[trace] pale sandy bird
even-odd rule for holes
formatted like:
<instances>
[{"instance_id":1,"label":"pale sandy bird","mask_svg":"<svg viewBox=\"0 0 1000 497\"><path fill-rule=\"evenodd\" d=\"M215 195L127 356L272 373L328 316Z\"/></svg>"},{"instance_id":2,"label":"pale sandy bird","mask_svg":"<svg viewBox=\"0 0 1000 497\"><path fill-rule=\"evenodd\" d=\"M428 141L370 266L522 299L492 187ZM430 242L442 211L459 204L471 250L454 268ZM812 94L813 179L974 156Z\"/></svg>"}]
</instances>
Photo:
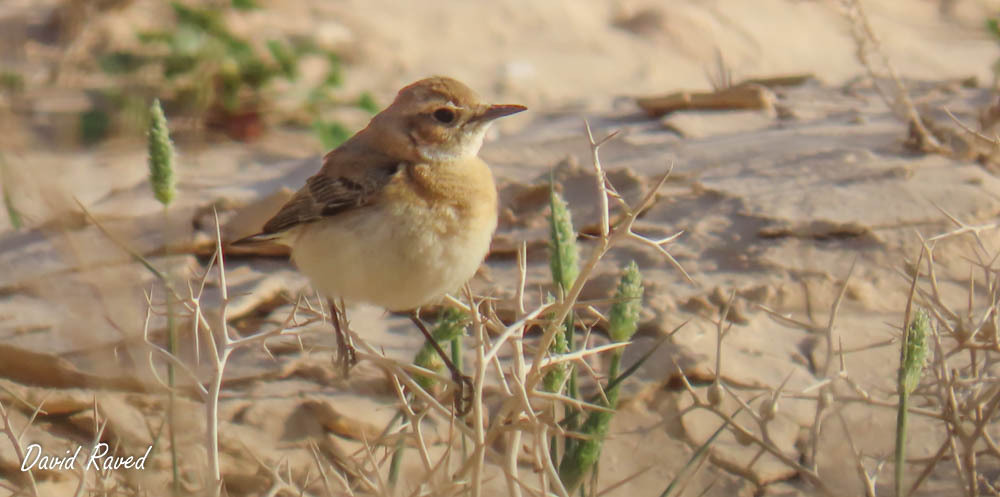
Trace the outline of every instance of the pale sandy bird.
<instances>
[{"instance_id":1,"label":"pale sandy bird","mask_svg":"<svg viewBox=\"0 0 1000 497\"><path fill-rule=\"evenodd\" d=\"M522 105L489 105L464 84L448 77L431 77L402 88L392 104L373 118L368 126L325 156L322 167L264 226L262 232L235 243L269 240L290 246L292 260L318 291L330 298L378 305L392 311L414 310L462 287L475 273L487 254L497 223L497 192L491 170L477 155L492 120L526 110ZM418 317L413 320L427 334Z\"/></svg>"}]
</instances>

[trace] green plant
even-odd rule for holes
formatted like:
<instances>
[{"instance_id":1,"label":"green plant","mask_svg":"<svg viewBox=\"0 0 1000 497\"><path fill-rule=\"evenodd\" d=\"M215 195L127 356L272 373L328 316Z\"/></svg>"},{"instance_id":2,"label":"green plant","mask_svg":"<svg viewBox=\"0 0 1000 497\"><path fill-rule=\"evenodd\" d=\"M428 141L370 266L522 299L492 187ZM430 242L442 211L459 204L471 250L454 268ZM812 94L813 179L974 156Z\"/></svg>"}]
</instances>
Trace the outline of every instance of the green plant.
<instances>
[{"instance_id":1,"label":"green plant","mask_svg":"<svg viewBox=\"0 0 1000 497\"><path fill-rule=\"evenodd\" d=\"M987 32L994 37L994 39L1000 44L1000 18L988 18L985 24ZM998 78L1000 78L1000 57L998 57L991 68L994 76L994 87L996 87Z\"/></svg>"},{"instance_id":2,"label":"green plant","mask_svg":"<svg viewBox=\"0 0 1000 497\"><path fill-rule=\"evenodd\" d=\"M465 334L468 324L468 316L458 309L448 307L440 316L435 327L431 333L432 338L440 344L450 341L452 356L451 361L461 371L461 337ZM446 364L435 348L430 342L425 340L425 342L414 357L413 363L417 366L436 372L441 372L446 368ZM400 438L394 449L390 465L388 482L391 487L395 487L398 477L405 449L404 439ZM413 379L420 387L426 390L432 389L437 382L432 376L416 374ZM383 436L405 415L404 411L400 410L383 432ZM407 402L412 401L412 394L408 394L406 398ZM466 441L463 436L463 446Z\"/></svg>"},{"instance_id":3,"label":"green plant","mask_svg":"<svg viewBox=\"0 0 1000 497\"><path fill-rule=\"evenodd\" d=\"M431 333L433 338L440 343L452 342L454 348L454 341L459 339L465 332L468 320L467 316L462 312L453 308L447 308L440 317L437 324ZM429 370L439 372L445 369L445 364L434 348L429 342L425 342L414 357L414 364ZM423 389L431 389L435 383L434 377L418 375L414 378ZM455 366L460 367L457 361ZM459 358L461 354L456 354Z\"/></svg>"},{"instance_id":4,"label":"green plant","mask_svg":"<svg viewBox=\"0 0 1000 497\"><path fill-rule=\"evenodd\" d=\"M601 452L601 448L617 404L620 382L608 384L604 390L605 400L601 403L610 410L591 411L579 430L585 436L583 440L568 446L559 467L559 475L565 487L571 492L581 484L584 476L597 462ZM615 296L615 302L610 310L608 335L614 343L628 343L637 329L643 291L642 279L636 263L632 261L623 272ZM608 377L614 379L618 378L623 352L622 348L612 350Z\"/></svg>"},{"instance_id":5,"label":"green plant","mask_svg":"<svg viewBox=\"0 0 1000 497\"><path fill-rule=\"evenodd\" d=\"M321 143L324 148L329 149L334 148L348 139L351 135L350 131L340 123L325 121L318 119L311 124L312 131Z\"/></svg>"},{"instance_id":6,"label":"green plant","mask_svg":"<svg viewBox=\"0 0 1000 497\"><path fill-rule=\"evenodd\" d=\"M25 85L23 76L19 73L12 71L0 71L0 90L12 94L18 93L24 90Z\"/></svg>"},{"instance_id":7,"label":"green plant","mask_svg":"<svg viewBox=\"0 0 1000 497\"><path fill-rule=\"evenodd\" d=\"M258 8L254 2L247 0L232 0L227 3L212 2L195 6L176 1L170 3L174 24L172 28L137 32L139 46L134 49L113 51L97 56L98 67L116 83L104 92L110 109L104 112L114 116L127 107L129 97L136 92L145 92L144 98L159 97L177 114L201 119L208 127L222 131L236 139L251 140L270 122L290 122L310 125L325 148L336 146L351 135L344 127L323 118L323 113L331 106L355 106L370 111L377 108L370 95L364 94L354 101L339 101L334 92L342 83L341 62L336 53L319 47L309 40L267 40L262 43L235 33L226 23L229 9L239 12ZM325 75L285 111L269 104L276 97L274 83L278 81L295 82L300 78L300 63L305 56L318 56L326 62Z\"/></svg>"},{"instance_id":8,"label":"green plant","mask_svg":"<svg viewBox=\"0 0 1000 497\"><path fill-rule=\"evenodd\" d=\"M174 198L176 191L176 180L174 175L173 160L174 154L172 142L170 138L166 118L159 101L155 99L150 109L151 121L148 136L148 159L150 174L150 184L155 197L166 209Z\"/></svg>"},{"instance_id":9,"label":"green plant","mask_svg":"<svg viewBox=\"0 0 1000 497\"><path fill-rule=\"evenodd\" d=\"M903 496L903 481L905 474L905 454L910 396L916 388L919 382L927 356L928 350L927 336L930 329L930 317L925 309L917 309L910 321L904 334L900 352L900 365L898 374L897 389L899 399L897 411L896 437L895 448L895 495Z\"/></svg>"},{"instance_id":10,"label":"green plant","mask_svg":"<svg viewBox=\"0 0 1000 497\"><path fill-rule=\"evenodd\" d=\"M92 145L104 140L108 135L112 125L110 116L104 110L98 109L91 109L84 112L79 115L79 136L80 142L86 145Z\"/></svg>"},{"instance_id":11,"label":"green plant","mask_svg":"<svg viewBox=\"0 0 1000 497\"><path fill-rule=\"evenodd\" d=\"M159 101L155 99L150 108L150 126L148 134L148 158L150 185L155 198L163 205L164 231L165 236L169 236L168 208L176 193L176 181L173 164L174 151L166 118ZM168 362L167 369L169 393L167 417L167 425L170 442L173 490L173 495L180 495L180 480L176 441L175 394L176 378L174 364ZM177 333L174 312L174 302L172 292L167 291L167 330L168 350L170 354L177 356ZM169 281L163 282L169 287Z\"/></svg>"},{"instance_id":12,"label":"green plant","mask_svg":"<svg viewBox=\"0 0 1000 497\"><path fill-rule=\"evenodd\" d=\"M9 174L7 168L7 164L2 154L0 154L0 193L3 197L3 202L11 224L14 229L20 229L23 224L22 217L14 202L10 189L10 185Z\"/></svg>"},{"instance_id":13,"label":"green plant","mask_svg":"<svg viewBox=\"0 0 1000 497\"><path fill-rule=\"evenodd\" d=\"M554 184L550 184L550 223L549 260L552 277L557 290L562 297L573 285L579 273L578 250L570 212L565 202L555 189ZM564 322L564 333L556 335L549 350L555 354L567 353L573 346L573 316L571 312ZM560 364L550 370L544 380L545 388L552 393L560 390L566 378L567 366Z\"/></svg>"}]
</instances>

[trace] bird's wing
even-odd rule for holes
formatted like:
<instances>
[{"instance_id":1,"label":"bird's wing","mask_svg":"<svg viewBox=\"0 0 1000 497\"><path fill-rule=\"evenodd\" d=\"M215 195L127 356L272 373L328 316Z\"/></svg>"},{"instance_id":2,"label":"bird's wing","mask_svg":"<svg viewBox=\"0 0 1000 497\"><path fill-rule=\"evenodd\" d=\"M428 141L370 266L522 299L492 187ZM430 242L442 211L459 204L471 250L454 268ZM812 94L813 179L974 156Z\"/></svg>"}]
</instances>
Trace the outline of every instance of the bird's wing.
<instances>
[{"instance_id":1,"label":"bird's wing","mask_svg":"<svg viewBox=\"0 0 1000 497\"><path fill-rule=\"evenodd\" d=\"M324 158L324 165L320 172L308 179L305 186L298 191L264 226L261 233L236 242L251 242L272 239L296 225L307 223L330 217L371 204L396 173L406 164L390 157L366 155L362 160L353 160L355 154L333 151Z\"/></svg>"}]
</instances>

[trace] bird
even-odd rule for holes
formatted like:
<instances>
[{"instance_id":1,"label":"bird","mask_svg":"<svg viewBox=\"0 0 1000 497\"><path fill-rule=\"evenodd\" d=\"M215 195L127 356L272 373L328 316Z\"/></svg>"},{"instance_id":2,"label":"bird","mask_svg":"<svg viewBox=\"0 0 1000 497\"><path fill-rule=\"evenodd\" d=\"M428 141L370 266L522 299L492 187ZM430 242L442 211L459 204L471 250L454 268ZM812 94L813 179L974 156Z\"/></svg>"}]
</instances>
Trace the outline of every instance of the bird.
<instances>
[{"instance_id":1,"label":"bird","mask_svg":"<svg viewBox=\"0 0 1000 497\"><path fill-rule=\"evenodd\" d=\"M497 186L489 167L478 155L487 131L494 120L527 110L524 105L487 103L468 86L450 77L436 76L414 82L398 91L393 103L373 117L367 126L324 156L321 168L264 224L261 232L235 241L234 246L269 241L289 246L292 262L331 303L331 314L345 371L355 362L353 349L341 328L335 300L373 304L393 312L407 312L456 377L461 376L428 332L415 311L456 290L472 278L487 255L498 220ZM460 389L469 379L463 376L458 383Z\"/></svg>"}]
</instances>

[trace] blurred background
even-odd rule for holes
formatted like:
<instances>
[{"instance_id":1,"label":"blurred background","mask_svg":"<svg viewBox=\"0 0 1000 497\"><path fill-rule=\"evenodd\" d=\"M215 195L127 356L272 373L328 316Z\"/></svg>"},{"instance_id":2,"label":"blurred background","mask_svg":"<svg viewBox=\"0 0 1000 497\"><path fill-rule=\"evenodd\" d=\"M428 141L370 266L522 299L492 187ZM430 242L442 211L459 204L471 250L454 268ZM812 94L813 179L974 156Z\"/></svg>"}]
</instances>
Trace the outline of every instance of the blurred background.
<instances>
[{"instance_id":1,"label":"blurred background","mask_svg":"<svg viewBox=\"0 0 1000 497\"><path fill-rule=\"evenodd\" d=\"M143 138L147 108L152 98L160 98L179 140L232 139L251 143L276 130L311 134L300 143L314 153L330 148L366 122L370 114L389 102L399 87L430 74L453 75L489 97L549 110L609 107L620 97L710 87L710 74L720 57L736 79L790 73L809 73L833 85L862 74L846 22L839 13L839 2L814 0L732 0L700 1L582 0L467 2L456 1L398 2L387 0L231 0L195 1L121 0L3 0L0 4L0 147L11 164L15 154L62 149L94 154L116 143ZM987 30L987 21L1000 10L1000 2L984 0L871 0L864 3L885 50L903 76L917 78L978 78L983 84L992 81L999 39Z\"/></svg>"}]
</instances>

